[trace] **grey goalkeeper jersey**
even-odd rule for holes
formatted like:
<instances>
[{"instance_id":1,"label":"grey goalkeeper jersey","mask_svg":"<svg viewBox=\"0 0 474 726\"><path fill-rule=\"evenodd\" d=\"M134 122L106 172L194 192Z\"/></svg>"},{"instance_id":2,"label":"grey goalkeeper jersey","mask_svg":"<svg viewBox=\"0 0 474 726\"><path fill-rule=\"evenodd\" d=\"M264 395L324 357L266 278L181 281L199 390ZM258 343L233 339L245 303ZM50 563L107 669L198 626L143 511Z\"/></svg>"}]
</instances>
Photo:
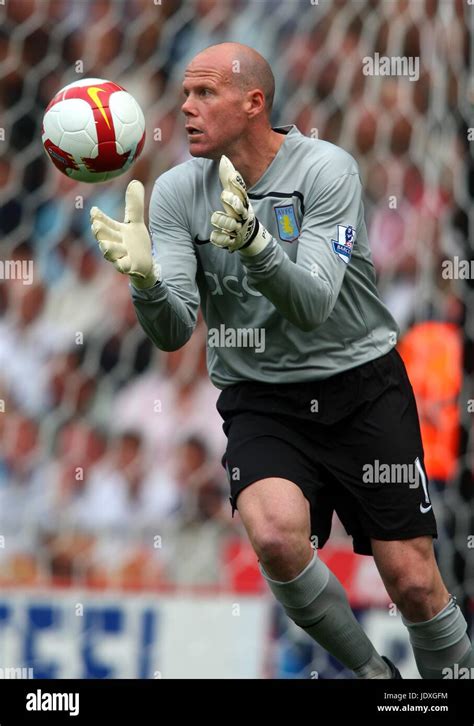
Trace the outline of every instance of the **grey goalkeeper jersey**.
<instances>
[{"instance_id":1,"label":"grey goalkeeper jersey","mask_svg":"<svg viewBox=\"0 0 474 726\"><path fill-rule=\"evenodd\" d=\"M158 348L173 351L187 342L195 327L200 302L208 330L207 362L211 380L219 389L243 381L283 383L323 379L387 353L396 344L399 328L379 297L367 237L357 163L347 152L332 144L304 136L294 125L276 128L287 137L261 178L247 191L256 215L273 239L257 256L249 257L217 248L209 242L212 212L222 209L218 162L196 157L173 168L157 178L150 203L149 221L155 256L162 267L162 281L148 290L131 289L139 323Z\"/></svg>"}]
</instances>

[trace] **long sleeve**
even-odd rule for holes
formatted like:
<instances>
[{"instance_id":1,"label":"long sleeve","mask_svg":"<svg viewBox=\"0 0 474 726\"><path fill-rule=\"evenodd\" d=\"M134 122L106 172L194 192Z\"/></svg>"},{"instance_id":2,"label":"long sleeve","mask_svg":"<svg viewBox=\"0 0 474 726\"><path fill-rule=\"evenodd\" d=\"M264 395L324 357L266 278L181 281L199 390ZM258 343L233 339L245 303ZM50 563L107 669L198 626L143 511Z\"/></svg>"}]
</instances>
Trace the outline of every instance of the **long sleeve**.
<instances>
[{"instance_id":1,"label":"long sleeve","mask_svg":"<svg viewBox=\"0 0 474 726\"><path fill-rule=\"evenodd\" d=\"M354 233L350 245L354 243L359 225L364 223L361 201L361 185L357 170L341 175L329 184L317 195L309 200L299 237L296 261L292 262L280 245L273 240L264 250L254 257L241 255L242 264L246 267L250 284L267 298L286 319L303 331L313 330L327 320L336 302L351 255L339 255L333 245L333 239L337 244L339 227L352 227Z\"/></svg>"},{"instance_id":2,"label":"long sleeve","mask_svg":"<svg viewBox=\"0 0 474 726\"><path fill-rule=\"evenodd\" d=\"M149 337L158 348L167 351L175 350L183 346L189 339L195 329L200 298L196 280L197 263L188 225L176 195L169 184L164 184L161 177L155 183L150 203L149 222L154 256L161 268L161 281L151 288L140 290L136 289L131 285L132 297L139 322Z\"/></svg>"}]
</instances>

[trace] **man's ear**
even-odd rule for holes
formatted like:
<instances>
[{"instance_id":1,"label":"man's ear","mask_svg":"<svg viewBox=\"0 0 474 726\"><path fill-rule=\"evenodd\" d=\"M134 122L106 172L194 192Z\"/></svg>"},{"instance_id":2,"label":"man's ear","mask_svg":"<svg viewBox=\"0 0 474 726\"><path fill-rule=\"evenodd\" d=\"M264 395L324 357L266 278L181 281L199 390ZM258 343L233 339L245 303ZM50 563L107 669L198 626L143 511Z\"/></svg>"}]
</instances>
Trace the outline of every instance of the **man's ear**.
<instances>
[{"instance_id":1,"label":"man's ear","mask_svg":"<svg viewBox=\"0 0 474 726\"><path fill-rule=\"evenodd\" d=\"M265 111L265 98L263 92L259 89L253 89L247 92L247 98L245 104L245 109L250 119Z\"/></svg>"}]
</instances>

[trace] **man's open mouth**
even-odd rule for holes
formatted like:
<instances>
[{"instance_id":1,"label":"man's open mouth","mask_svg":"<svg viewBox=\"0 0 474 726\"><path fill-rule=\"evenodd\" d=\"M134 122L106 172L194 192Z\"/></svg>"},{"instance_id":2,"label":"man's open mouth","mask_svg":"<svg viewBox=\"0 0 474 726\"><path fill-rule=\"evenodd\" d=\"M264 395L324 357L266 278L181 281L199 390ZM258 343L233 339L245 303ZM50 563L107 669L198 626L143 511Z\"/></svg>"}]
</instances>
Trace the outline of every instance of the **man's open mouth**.
<instances>
[{"instance_id":1,"label":"man's open mouth","mask_svg":"<svg viewBox=\"0 0 474 726\"><path fill-rule=\"evenodd\" d=\"M187 126L186 129L188 135L193 136L198 135L203 133L201 130L194 127Z\"/></svg>"}]
</instances>

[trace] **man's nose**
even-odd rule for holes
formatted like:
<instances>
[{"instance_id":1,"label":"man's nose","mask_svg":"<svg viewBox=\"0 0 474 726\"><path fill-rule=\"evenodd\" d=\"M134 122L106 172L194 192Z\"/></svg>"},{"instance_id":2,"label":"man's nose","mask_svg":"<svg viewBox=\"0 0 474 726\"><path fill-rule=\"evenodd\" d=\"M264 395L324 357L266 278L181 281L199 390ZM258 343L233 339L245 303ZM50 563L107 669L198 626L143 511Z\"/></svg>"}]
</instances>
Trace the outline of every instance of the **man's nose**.
<instances>
[{"instance_id":1,"label":"man's nose","mask_svg":"<svg viewBox=\"0 0 474 726\"><path fill-rule=\"evenodd\" d=\"M193 115L195 112L192 107L192 104L190 100L190 99L189 95L185 100L181 107L181 111L185 114Z\"/></svg>"}]
</instances>

